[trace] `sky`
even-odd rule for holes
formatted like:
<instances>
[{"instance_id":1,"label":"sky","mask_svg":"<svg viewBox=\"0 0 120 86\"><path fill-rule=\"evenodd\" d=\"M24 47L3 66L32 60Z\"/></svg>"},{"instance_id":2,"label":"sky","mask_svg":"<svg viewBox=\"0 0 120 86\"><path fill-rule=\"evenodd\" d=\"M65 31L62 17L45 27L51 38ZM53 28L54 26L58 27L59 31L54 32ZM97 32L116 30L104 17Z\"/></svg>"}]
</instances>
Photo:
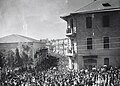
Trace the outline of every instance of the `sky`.
<instances>
[{"instance_id":1,"label":"sky","mask_svg":"<svg viewBox=\"0 0 120 86\"><path fill-rule=\"evenodd\" d=\"M93 1L94 0L0 0L0 37L7 36L5 35L18 34L23 35L29 37L31 37L37 39L47 39L45 38L52 39L60 39L65 38L66 30L67 23L59 17L72 12L73 12L86 5Z\"/></svg>"}]
</instances>

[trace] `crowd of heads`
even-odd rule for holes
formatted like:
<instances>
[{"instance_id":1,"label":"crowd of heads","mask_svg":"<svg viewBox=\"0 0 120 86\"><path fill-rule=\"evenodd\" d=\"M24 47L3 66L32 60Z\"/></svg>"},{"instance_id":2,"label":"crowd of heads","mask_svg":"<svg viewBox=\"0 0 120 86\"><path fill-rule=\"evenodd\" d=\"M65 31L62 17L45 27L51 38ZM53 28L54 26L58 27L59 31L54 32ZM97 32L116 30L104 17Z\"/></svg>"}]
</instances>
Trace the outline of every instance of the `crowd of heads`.
<instances>
[{"instance_id":1,"label":"crowd of heads","mask_svg":"<svg viewBox=\"0 0 120 86\"><path fill-rule=\"evenodd\" d=\"M115 67L113 68L114 67L106 68L108 67L104 67L97 69L98 68L94 68L91 70L86 69L76 70L60 71L55 68L52 68L45 71L39 71L39 72L34 69L28 70L30 71L25 71L19 70L15 71L7 70L6 72L2 72L1 77L1 86L120 86L120 69Z\"/></svg>"}]
</instances>

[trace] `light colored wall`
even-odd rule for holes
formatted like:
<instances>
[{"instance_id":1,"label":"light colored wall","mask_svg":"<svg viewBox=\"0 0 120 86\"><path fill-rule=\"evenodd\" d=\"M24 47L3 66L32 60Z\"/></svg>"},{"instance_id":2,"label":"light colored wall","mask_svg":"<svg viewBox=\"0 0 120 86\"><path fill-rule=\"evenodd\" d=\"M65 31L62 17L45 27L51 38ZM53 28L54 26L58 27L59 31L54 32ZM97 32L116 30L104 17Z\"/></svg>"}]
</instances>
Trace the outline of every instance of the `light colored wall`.
<instances>
[{"instance_id":1,"label":"light colored wall","mask_svg":"<svg viewBox=\"0 0 120 86\"><path fill-rule=\"evenodd\" d=\"M57 54L59 51L59 54L64 55L62 54L66 55L67 49L69 43L68 38L64 38L66 39L62 39L54 40L53 45L55 46L54 50Z\"/></svg>"},{"instance_id":2,"label":"light colored wall","mask_svg":"<svg viewBox=\"0 0 120 86\"><path fill-rule=\"evenodd\" d=\"M0 50L3 49L4 49L8 50L17 48L18 44L19 43L0 43Z\"/></svg>"},{"instance_id":3,"label":"light colored wall","mask_svg":"<svg viewBox=\"0 0 120 86\"><path fill-rule=\"evenodd\" d=\"M34 42L33 45L33 47L36 51L36 49L45 47L45 44L43 43L38 42Z\"/></svg>"}]
</instances>

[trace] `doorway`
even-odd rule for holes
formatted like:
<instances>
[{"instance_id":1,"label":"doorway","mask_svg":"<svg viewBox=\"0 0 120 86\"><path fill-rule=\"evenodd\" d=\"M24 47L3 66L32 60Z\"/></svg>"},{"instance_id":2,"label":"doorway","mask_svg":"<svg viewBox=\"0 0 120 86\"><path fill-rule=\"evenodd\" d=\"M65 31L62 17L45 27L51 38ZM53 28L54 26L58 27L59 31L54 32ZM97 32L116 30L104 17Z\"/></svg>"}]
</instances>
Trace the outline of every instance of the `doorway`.
<instances>
[{"instance_id":1,"label":"doorway","mask_svg":"<svg viewBox=\"0 0 120 86\"><path fill-rule=\"evenodd\" d=\"M92 69L94 66L95 68L97 64L97 60L95 59L86 59L85 61L84 59L84 64L85 68Z\"/></svg>"},{"instance_id":2,"label":"doorway","mask_svg":"<svg viewBox=\"0 0 120 86\"><path fill-rule=\"evenodd\" d=\"M109 58L104 58L104 65L110 66L109 65Z\"/></svg>"},{"instance_id":3,"label":"doorway","mask_svg":"<svg viewBox=\"0 0 120 86\"><path fill-rule=\"evenodd\" d=\"M84 67L91 70L92 68L97 66L97 56L95 55L91 56L83 56L84 63Z\"/></svg>"}]
</instances>

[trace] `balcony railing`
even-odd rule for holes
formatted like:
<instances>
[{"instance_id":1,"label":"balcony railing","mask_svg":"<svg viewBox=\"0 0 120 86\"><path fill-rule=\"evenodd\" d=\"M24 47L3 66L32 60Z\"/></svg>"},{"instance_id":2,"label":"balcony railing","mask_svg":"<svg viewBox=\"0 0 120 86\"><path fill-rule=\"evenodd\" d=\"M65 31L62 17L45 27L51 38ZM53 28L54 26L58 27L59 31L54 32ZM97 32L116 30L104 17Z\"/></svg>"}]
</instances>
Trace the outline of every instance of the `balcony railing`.
<instances>
[{"instance_id":1,"label":"balcony railing","mask_svg":"<svg viewBox=\"0 0 120 86\"><path fill-rule=\"evenodd\" d=\"M66 36L68 36L72 35L72 29L71 28L67 28L66 32Z\"/></svg>"},{"instance_id":2,"label":"balcony railing","mask_svg":"<svg viewBox=\"0 0 120 86\"><path fill-rule=\"evenodd\" d=\"M66 32L66 36L71 37L71 36L75 37L76 33L76 29L75 26L72 30L72 28L67 28Z\"/></svg>"}]
</instances>

